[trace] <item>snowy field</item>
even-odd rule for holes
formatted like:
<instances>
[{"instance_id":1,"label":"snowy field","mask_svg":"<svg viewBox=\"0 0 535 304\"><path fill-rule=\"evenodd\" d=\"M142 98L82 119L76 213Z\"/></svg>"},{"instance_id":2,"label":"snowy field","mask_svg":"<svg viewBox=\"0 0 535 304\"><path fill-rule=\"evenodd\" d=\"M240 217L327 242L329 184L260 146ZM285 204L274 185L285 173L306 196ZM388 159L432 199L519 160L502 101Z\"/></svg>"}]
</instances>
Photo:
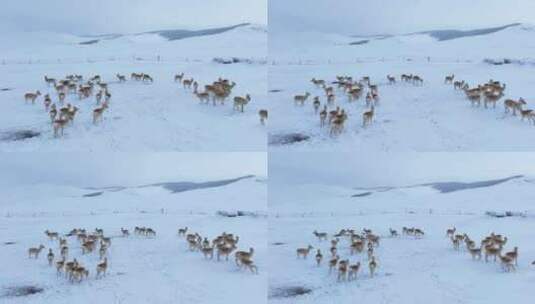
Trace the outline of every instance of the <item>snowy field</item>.
<instances>
[{"instance_id":1,"label":"snowy field","mask_svg":"<svg viewBox=\"0 0 535 304\"><path fill-rule=\"evenodd\" d=\"M533 109L535 96L532 89L534 82L530 76L533 72L533 65L529 63L527 49L531 48L528 37L533 37L533 27L515 26L492 34L440 41L423 34L393 36L385 39L373 39L362 45L347 45L359 38L313 33L306 33L297 41L283 35L274 36L270 44L269 97L271 101L270 148L276 151L297 150L352 151L526 151L534 149L535 136L533 125L528 122L504 113L503 100L524 98L527 102L523 109ZM350 76L356 81L367 75L378 88L380 101L375 110L374 122L367 128L362 128L362 114L369 109L365 104L366 90L360 99L349 103L347 94L334 86L335 102L328 106L328 111L335 110L338 106L346 111L348 117L342 135L330 136L328 127L321 128L319 114L315 114L312 103L315 96L319 96L322 108L327 102L325 92L310 82L312 78L333 82L337 75ZM505 95L497 104L495 109L472 108L462 91L455 91L452 85L444 85L444 77L455 74L455 80L465 80L472 88L493 79L506 84ZM527 64L494 65L483 63L484 58L507 58L516 59ZM401 74L416 74L424 79L423 86L418 86L400 81ZM298 134L308 139L292 144L281 145L279 139L289 134ZM303 106L295 106L293 97L307 92L311 94ZM522 37L522 48L513 48L507 42L508 37ZM396 76L396 85L388 85L387 75ZM474 52L482 49L488 50L484 52Z\"/></svg>"},{"instance_id":2,"label":"snowy field","mask_svg":"<svg viewBox=\"0 0 535 304\"><path fill-rule=\"evenodd\" d=\"M104 303L217 303L246 302L265 303L267 299L267 191L264 164L250 165L256 158L243 155L222 157L213 154L197 155L163 155L140 158L131 154L105 160L102 155L86 156L86 169L83 174L65 167L58 167L48 175L45 171L48 165L54 166L58 162L75 160L76 156L68 155L62 160L53 160L47 165L32 159L21 158L2 163L3 172L12 172L11 178L0 178L4 198L0 205L2 220L0 224L0 259L5 262L0 280L0 303L92 303L96 301ZM55 254L54 263L61 259L57 240L50 241L43 232L47 229L65 235L75 228L84 228L91 232L96 228L104 229L104 236L111 238L111 245L107 251L108 265L107 276L96 279L96 265L101 262L98 245L95 252L82 254L82 247L75 237L66 237L69 250L68 262L76 258L89 272L89 277L78 283L57 275L55 267L48 266L47 254L50 247ZM188 227L187 233L196 233L211 240L223 233L231 233L239 237L236 247L244 251L254 248L253 260L258 270L258 274L237 266L233 254L225 261L205 259L199 251L191 252L185 238L178 236L178 229ZM134 234L134 226L148 227L156 231L156 236L143 236ZM38 259L28 259L28 248L45 245ZM131 235L123 238L121 228L129 229ZM217 165L220 170L208 172L204 166L211 168ZM168 161L174 159L173 166L168 166ZM260 175L243 176L246 172ZM32 166L34 171L26 170L27 166Z\"/></svg>"},{"instance_id":3,"label":"snowy field","mask_svg":"<svg viewBox=\"0 0 535 304\"><path fill-rule=\"evenodd\" d=\"M507 301L518 303L530 303L526 296L535 279L535 272L531 263L535 258L535 247L531 241L531 232L535 227L533 218L515 218L497 219L487 217L481 214L459 215L389 213L385 210L385 214L363 214L359 216L313 216L305 218L293 217L270 220L270 280L270 302L275 303L352 303L356 300L362 303L500 303ZM330 258L330 241L319 242L311 232L315 230L327 232L331 235L349 226L355 229L369 228L382 237L380 247L375 250L378 266L375 277L370 277L366 250L361 254L350 255L349 241L343 237L338 246L338 253L342 259L349 259L351 264L362 262L356 280L338 283L336 271L329 276L327 262ZM453 226L462 233L466 233L477 242L492 232L501 233L508 237L507 251L513 250L513 246L518 246L520 253L517 270L506 274L496 262L473 261L466 249L454 250L449 239L445 237L446 229ZM401 231L402 226L422 228L427 235L417 239L411 236L389 237L388 228L392 228ZM291 287L301 287L310 289L310 293L299 296L280 295L281 291ZM309 245L314 246L308 259L296 260L295 249ZM317 249L321 249L324 259L318 268L314 258Z\"/></svg>"},{"instance_id":4,"label":"snowy field","mask_svg":"<svg viewBox=\"0 0 535 304\"><path fill-rule=\"evenodd\" d=\"M266 302L266 222L263 218L228 218L210 215L124 213L126 214L110 214L45 217L37 216L3 218L1 227L2 237L1 259L7 262L2 272L2 303L93 303L97 301L107 303L197 303ZM91 231L96 227L102 228L107 236L113 239L107 254L109 266L107 276L96 279L96 266L99 261L99 252L83 255L76 237L67 238L70 246L69 259L75 258L90 271L89 278L79 283L72 283L64 277L57 276L55 267L49 267L46 258L48 248L52 248L58 257L58 241L48 241L43 231L47 229L67 233L75 227L85 227ZM186 240L177 236L178 228L185 227L211 239L225 232L240 235L239 249L248 251L250 246L255 248L255 262L258 267L258 275L237 268L232 255L228 261L205 260L201 253L189 251ZM128 228L133 235L134 226L144 226L153 228L158 235L149 238L142 236L121 237L120 227ZM44 289L41 293L27 296L6 296L16 287L33 286ZM46 247L37 260L27 258L27 249L40 244ZM5 242L16 242L10 246Z\"/></svg>"},{"instance_id":5,"label":"snowy field","mask_svg":"<svg viewBox=\"0 0 535 304\"><path fill-rule=\"evenodd\" d=\"M280 153L270 159L269 230L269 298L272 303L418 303L499 303L507 301L530 304L529 289L535 280L535 248L532 237L535 221L533 168L525 165L523 170L531 175L519 176L512 174L523 169L519 161L505 161L514 155L461 155L457 153L445 157L427 156L377 158L384 160L376 166L368 165L365 159L354 161L340 153L329 159L325 153L314 156L294 154L293 158ZM349 259L350 264L361 263L356 280L337 282L337 271L329 275L328 266L332 236L342 229L353 229L360 233L365 227L380 237L380 246L373 249L378 263L375 277L370 276L366 246L362 253L350 254L349 237L341 237L336 251L341 259ZM518 246L518 265L515 271L505 272L499 262L473 260L463 243L460 250L454 250L451 240L446 237L446 230L454 226L460 234L466 233L479 246L480 241L493 232L508 237L503 249L503 255ZM402 235L402 227L415 227L424 231L425 235L418 237ZM296 259L296 249L314 246L307 259ZM328 241L319 241L313 234L314 230L328 233ZM317 166L322 160L331 166L346 165L337 173L325 166ZM487 211L501 215L508 211L521 216L497 217L486 215ZM324 256L320 267L316 266L315 255L318 248ZM397 230L399 236L391 238L389 228ZM486 161L493 161L490 167L481 166ZM517 158L526 160L522 154L516 154Z\"/></svg>"},{"instance_id":6,"label":"snowy field","mask_svg":"<svg viewBox=\"0 0 535 304\"><path fill-rule=\"evenodd\" d=\"M522 151L535 149L535 128L531 123L504 113L503 100L523 97L528 103L525 109L534 108L535 98L532 88L535 84L532 78L533 68L510 65L498 66L471 63L381 62L368 62L351 64L270 66L269 80L270 92L272 118L270 126L270 135L298 133L310 136L310 140L290 145L270 145L274 150L322 150L437 151ZM365 104L365 94L358 100L350 103L346 94L341 89L335 90L336 100L327 110L334 110L338 105L349 114L344 133L334 138L330 135L328 126L321 128L319 114L315 114L312 102L314 96L319 96L322 106L327 103L324 91L310 82L312 78L336 81L336 75L348 75L358 79L368 75L374 84L378 85L380 100L376 110L373 125L362 128L362 113L368 109ZM499 80L507 84L505 96L494 108L472 107L462 91L455 91L452 85L444 85L444 77L454 73L458 79L462 79L473 85L484 83L491 79ZM402 73L420 75L424 80L423 87L398 81ZM305 94L306 91L311 94L304 106L295 106L293 99L294 95ZM386 78L388 74L396 76L398 83L390 86Z\"/></svg>"},{"instance_id":7,"label":"snowy field","mask_svg":"<svg viewBox=\"0 0 535 304\"><path fill-rule=\"evenodd\" d=\"M258 110L267 108L267 90L265 58L266 54L266 35L264 29L249 25L215 35L169 41L157 34L128 35L88 45L79 45L88 38L50 33L24 33L19 36L9 34L6 39L13 42L17 47L10 44L0 47L0 58L5 61L0 66L0 94L4 108L0 117L0 150L5 151L231 151L260 151L266 149L266 128L260 124ZM108 83L111 95L110 106L103 116L103 121L95 126L92 122L92 112L97 107L95 95L80 101L76 95L67 94L65 105L69 103L79 108L73 124L65 127L65 136L58 139L54 138L49 116L43 103L45 94L50 94L53 103L60 107L56 90L45 83L44 76L61 79L71 74L80 74L86 79L99 74L104 82ZM191 90L174 81L174 75L184 73L184 79L194 78L198 82L200 91L220 77L237 83L224 105L215 106L200 103ZM243 113L233 110L232 98L250 94L251 100ZM149 74L155 80L152 84L129 80L132 72ZM214 57L247 59L250 63L218 64L211 61ZM16 131L33 131L41 135L23 140L10 140ZM42 93L33 105L24 101L24 94L38 90ZM116 73L126 75L128 80L124 83L118 83ZM238 46L234 43L238 39L246 39L249 43ZM42 49L39 53L32 52L36 48Z\"/></svg>"}]
</instances>

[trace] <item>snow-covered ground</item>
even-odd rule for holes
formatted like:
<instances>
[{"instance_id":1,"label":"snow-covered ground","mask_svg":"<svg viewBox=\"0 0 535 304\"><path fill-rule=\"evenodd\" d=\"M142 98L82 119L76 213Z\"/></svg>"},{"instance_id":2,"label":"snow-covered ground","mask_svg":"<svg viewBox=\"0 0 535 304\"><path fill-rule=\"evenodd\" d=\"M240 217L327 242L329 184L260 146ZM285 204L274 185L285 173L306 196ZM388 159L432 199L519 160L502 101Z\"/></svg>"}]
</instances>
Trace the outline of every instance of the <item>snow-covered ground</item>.
<instances>
[{"instance_id":1,"label":"snow-covered ground","mask_svg":"<svg viewBox=\"0 0 535 304\"><path fill-rule=\"evenodd\" d=\"M380 165L376 172L365 166L356 166L350 161L342 171L345 178L327 170L325 166L342 164L349 155L326 153L309 161L309 165L296 164L281 153L270 162L269 206L270 212L269 233L270 303L405 303L501 303L507 301L518 303L530 303L532 293L529 288L535 281L535 246L532 241L535 220L533 166L525 166L525 176L514 176L515 170L508 166L506 155L495 155L492 169L477 169L476 153L470 157L459 155L453 157L465 161L465 170L454 170L444 158L436 157L434 166L421 162L419 167L413 167L412 178L403 170L398 178ZM349 282L337 282L336 274L328 274L327 262L330 257L330 241L335 233L348 228L360 230L368 228L381 237L380 246L374 250L379 266L375 277L370 277L366 250L361 254L350 255L348 238L342 237L338 246L338 253L342 259L349 259L351 264L362 262L357 280ZM504 272L498 262L473 261L466 249L455 251L446 235L446 228L457 227L457 233L466 233L478 244L481 239L493 232L507 236L504 254L518 245L519 257L516 271ZM400 235L403 226L421 228L426 234L421 238ZM486 215L487 211L522 213L524 216L496 218ZM310 245L314 247L306 260L296 258L296 249ZM329 233L329 241L318 241L313 234L314 230ZM317 248L325 255L321 267L316 267L315 258ZM400 237L390 237L389 228L397 229ZM398 163L391 171L402 170L403 164ZM304 182L315 175L318 182ZM283 172L285 167L293 168L291 172ZM387 158L383 158L384 162L393 165ZM426 184L446 181L445 184ZM293 292L307 294L295 296ZM377 162L385 156L378 155ZM486 178L479 175L484 171ZM438 175L455 177L443 178Z\"/></svg>"},{"instance_id":2,"label":"snow-covered ground","mask_svg":"<svg viewBox=\"0 0 535 304\"><path fill-rule=\"evenodd\" d=\"M88 157L87 166L100 169L103 180L88 170L83 174L62 167L48 177L36 166L36 171L15 172L9 170L25 170L19 161L16 166L4 170L28 181L15 181L6 176L1 179L4 196L0 205L2 219L0 223L0 260L4 261L0 281L0 302L5 303L161 303L265 303L267 299L267 188L265 175L252 167L231 164L231 158L221 158L218 175L224 175L226 165L261 175L232 180L235 176L214 180L213 174L207 173L203 179L201 157L197 160L195 172L188 172L188 162L195 163L193 159L179 161L180 155L176 154L175 168L155 170L153 161L150 172L131 178L128 171L114 172L118 167L108 159L108 165L100 166ZM96 280L96 265L100 261L98 252L84 255L76 238L68 237L69 260L76 258L90 271L88 279L78 283L70 283L67 279L57 276L55 268L48 266L46 256L50 247L59 256L57 241L49 241L43 232L47 229L64 234L77 227L93 231L96 227L103 229L105 235L113 239L107 255L109 266L107 276ZM258 275L237 267L232 256L228 261L205 260L201 253L189 251L186 240L177 235L178 228L188 227L190 232L212 239L224 232L239 235L238 249L248 251L251 246L255 250L253 258L258 268ZM150 227L156 231L156 237L136 236L133 232L135 226ZM28 248L40 245L46 246L37 260L27 258ZM12 296L23 287L43 288L41 292L26 296ZM233 214L241 210L245 216L231 217L221 215L218 211ZM153 181L173 175L181 179L158 180L167 184L155 184ZM130 237L121 237L121 227L130 229ZM48 180L50 182L30 182L33 178ZM36 160L27 160L26 164L36 163ZM205 159L204 164L215 164ZM124 154L123 159L133 159ZM205 185L198 182L213 182ZM218 158L215 154L207 158ZM189 175L191 179L180 178Z\"/></svg>"},{"instance_id":3,"label":"snow-covered ground","mask_svg":"<svg viewBox=\"0 0 535 304\"><path fill-rule=\"evenodd\" d=\"M439 41L426 34L394 36L383 39L371 39L369 43L361 45L348 45L349 41L359 39L345 36L343 44L339 35L331 34L306 33L301 36L286 34L270 35L269 98L271 102L271 121L269 130L272 144L270 148L276 151L299 150L360 151L364 150L379 151L518 151L534 149L535 135L533 125L504 113L503 102L506 98L516 99L523 97L528 103L524 109L534 108L533 78L529 76L533 73L533 64L490 65L482 62L486 58L510 58L528 61L532 47L533 28L526 25L520 25L486 35ZM358 102L348 103L348 96L341 90L335 90L336 100L328 109L333 111L338 105L348 113L344 133L336 138L329 137L329 128L321 129L319 115L315 115L312 103L314 97L319 95L322 105L327 103L324 91L309 82L313 78L335 81L337 75L346 75L358 79L368 75L373 83L379 86L380 105L376 107L374 124L367 128L362 128L362 114L366 109L363 96ZM493 79L507 84L505 95L498 103L496 109L473 108L460 90L456 91L449 85L444 85L444 76L454 74L457 80L464 80L472 87ZM310 136L308 140L289 145L277 145L277 139L282 135L295 133ZM423 87L399 82L401 74L416 74L424 78ZM294 106L293 96L306 92L311 94L304 107ZM399 83L388 85L386 75L394 75ZM515 37L519 38L520 46L509 43Z\"/></svg>"},{"instance_id":4,"label":"snow-covered ground","mask_svg":"<svg viewBox=\"0 0 535 304\"><path fill-rule=\"evenodd\" d=\"M0 92L3 103L0 130L1 135L0 150L5 151L227 151L260 151L266 149L266 128L260 125L258 111L267 107L267 67L263 62L266 56L266 32L261 26L249 25L218 34L170 41L157 34L128 35L88 45L80 45L86 38L50 33L15 33L6 37L6 43L0 50L0 58L4 59L0 67L0 89L8 89ZM96 126L92 124L92 112L96 105L95 97L80 101L75 95L67 96L66 102L78 107L79 111L73 125L66 127L64 138L54 139L51 125L43 103L43 95L49 92L54 103L58 103L58 97L54 89L46 86L43 76L61 79L69 74L80 74L88 78L97 74L101 75L104 82L109 83L109 90L112 95L110 106L104 115L104 121ZM200 89L221 77L236 81L236 86L224 106L211 106L200 104L196 96L174 81L174 75L182 72L198 81ZM153 85L129 80L125 83L117 83L116 72L128 76L133 72L150 74L154 79ZM232 109L232 97L246 94L250 94L252 99L242 114ZM23 130L39 132L40 136L18 141L4 139L14 132ZM248 59L252 63L218 64L211 61L215 57ZM37 100L35 105L25 104L23 95L37 90L43 93ZM235 41L247 41L238 45Z\"/></svg>"}]
</instances>

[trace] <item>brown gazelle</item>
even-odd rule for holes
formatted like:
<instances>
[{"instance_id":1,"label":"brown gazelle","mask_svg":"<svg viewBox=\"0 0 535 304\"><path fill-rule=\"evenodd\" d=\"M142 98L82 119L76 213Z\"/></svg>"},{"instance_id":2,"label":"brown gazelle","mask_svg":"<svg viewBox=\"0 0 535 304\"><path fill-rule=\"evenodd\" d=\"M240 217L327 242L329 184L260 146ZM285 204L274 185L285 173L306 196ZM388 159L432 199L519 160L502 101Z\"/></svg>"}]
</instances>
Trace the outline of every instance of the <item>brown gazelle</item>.
<instances>
[{"instance_id":1,"label":"brown gazelle","mask_svg":"<svg viewBox=\"0 0 535 304\"><path fill-rule=\"evenodd\" d=\"M245 259L251 259L254 253L254 249L250 247L249 251L237 251L235 254L235 260L237 265L238 265Z\"/></svg>"},{"instance_id":2,"label":"brown gazelle","mask_svg":"<svg viewBox=\"0 0 535 304\"><path fill-rule=\"evenodd\" d=\"M33 247L28 250L29 259L30 258L32 258L32 256L36 259L37 259L41 251L45 248L44 245L41 244L39 247Z\"/></svg>"},{"instance_id":3,"label":"brown gazelle","mask_svg":"<svg viewBox=\"0 0 535 304\"><path fill-rule=\"evenodd\" d=\"M501 254L502 248L500 247L495 247L492 245L488 245L486 246L485 247L485 262L488 262L488 258L491 257L495 258L494 259L495 262L498 256Z\"/></svg>"},{"instance_id":4,"label":"brown gazelle","mask_svg":"<svg viewBox=\"0 0 535 304\"><path fill-rule=\"evenodd\" d=\"M107 103L103 103L102 106L97 108L93 110L93 124L95 124L95 125L100 121L102 121L104 112L108 107Z\"/></svg>"},{"instance_id":5,"label":"brown gazelle","mask_svg":"<svg viewBox=\"0 0 535 304\"><path fill-rule=\"evenodd\" d=\"M338 269L338 273L337 280L338 282L347 280L347 276L349 261L347 260L343 260L339 262Z\"/></svg>"},{"instance_id":6,"label":"brown gazelle","mask_svg":"<svg viewBox=\"0 0 535 304\"><path fill-rule=\"evenodd\" d=\"M325 124L327 117L328 114L327 107L325 104L324 107L322 111L320 113L320 125L322 128Z\"/></svg>"},{"instance_id":7,"label":"brown gazelle","mask_svg":"<svg viewBox=\"0 0 535 304\"><path fill-rule=\"evenodd\" d=\"M242 259L241 262L240 267L244 267L249 269L252 273L256 274L258 273L258 269L257 267L251 259Z\"/></svg>"},{"instance_id":8,"label":"brown gazelle","mask_svg":"<svg viewBox=\"0 0 535 304\"><path fill-rule=\"evenodd\" d=\"M124 75L116 74L116 78L117 77L119 82L126 82L126 76Z\"/></svg>"},{"instance_id":9,"label":"brown gazelle","mask_svg":"<svg viewBox=\"0 0 535 304\"><path fill-rule=\"evenodd\" d=\"M64 136L64 129L67 125L69 121L69 119L65 118L58 118L60 119L55 119L53 123L54 137Z\"/></svg>"},{"instance_id":10,"label":"brown gazelle","mask_svg":"<svg viewBox=\"0 0 535 304\"><path fill-rule=\"evenodd\" d=\"M373 277L375 273L375 271L377 267L378 266L376 261L375 258L376 257L372 257L369 263L370 276Z\"/></svg>"},{"instance_id":11,"label":"brown gazelle","mask_svg":"<svg viewBox=\"0 0 535 304\"><path fill-rule=\"evenodd\" d=\"M41 95L40 91L38 90L34 93L26 93L24 96L26 102L29 101L33 102L31 103L33 104L37 98L37 97Z\"/></svg>"},{"instance_id":12,"label":"brown gazelle","mask_svg":"<svg viewBox=\"0 0 535 304\"><path fill-rule=\"evenodd\" d=\"M230 246L222 245L224 246L218 246L217 255L217 260L219 261L222 256L225 256L225 258L228 262L228 258L229 256L236 248L234 245Z\"/></svg>"},{"instance_id":13,"label":"brown gazelle","mask_svg":"<svg viewBox=\"0 0 535 304\"><path fill-rule=\"evenodd\" d=\"M184 227L186 228L179 228L178 231L178 235L181 236L185 236L186 232L187 234L188 227Z\"/></svg>"},{"instance_id":14,"label":"brown gazelle","mask_svg":"<svg viewBox=\"0 0 535 304\"><path fill-rule=\"evenodd\" d=\"M526 104L526 102L521 98L517 101L510 99L508 99L504 101L505 111L505 113L509 113L510 110L512 110L514 116L516 116L516 112L519 111L519 113L522 109L522 106Z\"/></svg>"},{"instance_id":15,"label":"brown gazelle","mask_svg":"<svg viewBox=\"0 0 535 304\"><path fill-rule=\"evenodd\" d=\"M513 251L508 252L504 255L514 260L515 265L519 264L517 263L518 255L518 247L514 247Z\"/></svg>"},{"instance_id":16,"label":"brown gazelle","mask_svg":"<svg viewBox=\"0 0 535 304\"><path fill-rule=\"evenodd\" d=\"M300 105L304 105L305 101L307 100L311 93L307 92L303 95L295 95L294 98L294 102L297 106L299 103Z\"/></svg>"},{"instance_id":17,"label":"brown gazelle","mask_svg":"<svg viewBox=\"0 0 535 304\"><path fill-rule=\"evenodd\" d=\"M313 249L314 248L310 245L309 244L307 248L299 248L296 250L297 256L297 258L302 257L305 259L306 259L311 249Z\"/></svg>"},{"instance_id":18,"label":"brown gazelle","mask_svg":"<svg viewBox=\"0 0 535 304\"><path fill-rule=\"evenodd\" d=\"M327 233L325 232L318 232L315 230L314 229L313 233L319 241L326 240L327 240Z\"/></svg>"},{"instance_id":19,"label":"brown gazelle","mask_svg":"<svg viewBox=\"0 0 535 304\"><path fill-rule=\"evenodd\" d=\"M501 264L504 271L508 272L512 270L514 271L515 270L515 266L514 259L508 256L502 256L499 252L498 256L500 259Z\"/></svg>"},{"instance_id":20,"label":"brown gazelle","mask_svg":"<svg viewBox=\"0 0 535 304\"><path fill-rule=\"evenodd\" d=\"M476 248L469 247L468 250L472 257L472 259L476 259L481 260L482 256L482 247Z\"/></svg>"},{"instance_id":21,"label":"brown gazelle","mask_svg":"<svg viewBox=\"0 0 535 304\"><path fill-rule=\"evenodd\" d=\"M108 267L107 258L104 258L104 261L98 264L96 269L97 271L96 277L98 278L102 276L106 276L107 268Z\"/></svg>"},{"instance_id":22,"label":"brown gazelle","mask_svg":"<svg viewBox=\"0 0 535 304\"><path fill-rule=\"evenodd\" d=\"M361 263L360 262L356 262L358 263L349 266L348 279L349 281L357 279L357 275L360 268Z\"/></svg>"},{"instance_id":23,"label":"brown gazelle","mask_svg":"<svg viewBox=\"0 0 535 304\"><path fill-rule=\"evenodd\" d=\"M329 261L329 274L331 273L333 269L337 266L339 260L339 256L336 256L330 260Z\"/></svg>"},{"instance_id":24,"label":"brown gazelle","mask_svg":"<svg viewBox=\"0 0 535 304\"><path fill-rule=\"evenodd\" d=\"M363 127L365 127L369 125L373 122L374 114L374 106L372 105L369 111L364 112L363 115Z\"/></svg>"},{"instance_id":25,"label":"brown gazelle","mask_svg":"<svg viewBox=\"0 0 535 304\"><path fill-rule=\"evenodd\" d=\"M449 238L453 237L454 233L455 235L456 229L454 226L453 228L451 228L447 229L446 233L446 237L451 237Z\"/></svg>"},{"instance_id":26,"label":"brown gazelle","mask_svg":"<svg viewBox=\"0 0 535 304\"><path fill-rule=\"evenodd\" d=\"M244 106L248 104L251 100L251 98L249 94L245 94L247 95L245 97L239 96L234 97L234 108L235 110L239 110L240 112L244 112Z\"/></svg>"}]
</instances>

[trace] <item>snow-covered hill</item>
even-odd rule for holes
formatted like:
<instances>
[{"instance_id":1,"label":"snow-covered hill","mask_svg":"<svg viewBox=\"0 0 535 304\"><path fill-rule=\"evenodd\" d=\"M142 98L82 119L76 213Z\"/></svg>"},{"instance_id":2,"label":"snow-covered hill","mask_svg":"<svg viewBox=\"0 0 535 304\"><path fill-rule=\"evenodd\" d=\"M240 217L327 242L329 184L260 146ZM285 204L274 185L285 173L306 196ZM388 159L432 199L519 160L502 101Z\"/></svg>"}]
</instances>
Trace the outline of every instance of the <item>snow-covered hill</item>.
<instances>
[{"instance_id":1,"label":"snow-covered hill","mask_svg":"<svg viewBox=\"0 0 535 304\"><path fill-rule=\"evenodd\" d=\"M411 58L415 60L425 60L429 57L436 61L462 61L467 60L480 61L486 58L508 58L519 59L534 58L531 54L535 46L535 26L527 24L512 24L500 27L481 29L427 31L398 35L362 36L352 36L337 34L310 32L306 33L279 33L270 35L270 60L280 62L350 62L359 59L384 58L388 60L397 60L403 58Z\"/></svg>"},{"instance_id":2,"label":"snow-covered hill","mask_svg":"<svg viewBox=\"0 0 535 304\"><path fill-rule=\"evenodd\" d=\"M0 46L0 59L9 62L44 62L48 63L60 61L64 63L71 62L100 61L112 59L120 60L136 58L147 60L155 60L158 55L163 61L192 60L210 60L214 57L230 57L228 56L262 59L266 57L267 33L265 26L253 24L241 24L222 28L186 30L164 30L130 34L108 34L92 36L80 36L50 32L13 32L4 34L2 46Z\"/></svg>"}]
</instances>

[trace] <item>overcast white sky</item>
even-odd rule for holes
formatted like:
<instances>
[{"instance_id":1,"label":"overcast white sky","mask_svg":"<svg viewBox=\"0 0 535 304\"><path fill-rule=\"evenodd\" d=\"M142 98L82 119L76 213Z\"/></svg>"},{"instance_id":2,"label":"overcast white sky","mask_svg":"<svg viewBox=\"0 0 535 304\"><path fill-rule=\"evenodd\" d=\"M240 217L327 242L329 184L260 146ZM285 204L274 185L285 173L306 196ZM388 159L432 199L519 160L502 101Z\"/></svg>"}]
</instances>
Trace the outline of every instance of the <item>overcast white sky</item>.
<instances>
[{"instance_id":1,"label":"overcast white sky","mask_svg":"<svg viewBox=\"0 0 535 304\"><path fill-rule=\"evenodd\" d=\"M246 22L266 24L267 20L267 0L120 0L2 0L0 6L0 30L49 31L90 34L97 33L119 33L191 27L223 26Z\"/></svg>"},{"instance_id":2,"label":"overcast white sky","mask_svg":"<svg viewBox=\"0 0 535 304\"><path fill-rule=\"evenodd\" d=\"M366 186L400 186L420 183L446 181L474 181L508 177L514 175L523 175L535 177L535 153L397 153L393 154L325 153L321 152L301 153L269 153L269 184L282 184L286 185L299 184L317 184L340 185L349 187Z\"/></svg>"},{"instance_id":3,"label":"overcast white sky","mask_svg":"<svg viewBox=\"0 0 535 304\"><path fill-rule=\"evenodd\" d=\"M267 176L267 158L266 153L159 153L143 154L127 153L83 154L67 153L60 156L53 153L28 153L17 154L4 154L0 160L0 186L27 185L43 183L48 184L65 185L85 187L90 186L128 186L160 182L203 181L231 178L252 174L263 177Z\"/></svg>"},{"instance_id":4,"label":"overcast white sky","mask_svg":"<svg viewBox=\"0 0 535 304\"><path fill-rule=\"evenodd\" d=\"M337 32L347 34L379 34L386 33L391 34L450 28L474 28L507 24L516 22L535 23L535 0L530 0L269 0L269 22L271 34L283 31L307 31Z\"/></svg>"}]
</instances>

